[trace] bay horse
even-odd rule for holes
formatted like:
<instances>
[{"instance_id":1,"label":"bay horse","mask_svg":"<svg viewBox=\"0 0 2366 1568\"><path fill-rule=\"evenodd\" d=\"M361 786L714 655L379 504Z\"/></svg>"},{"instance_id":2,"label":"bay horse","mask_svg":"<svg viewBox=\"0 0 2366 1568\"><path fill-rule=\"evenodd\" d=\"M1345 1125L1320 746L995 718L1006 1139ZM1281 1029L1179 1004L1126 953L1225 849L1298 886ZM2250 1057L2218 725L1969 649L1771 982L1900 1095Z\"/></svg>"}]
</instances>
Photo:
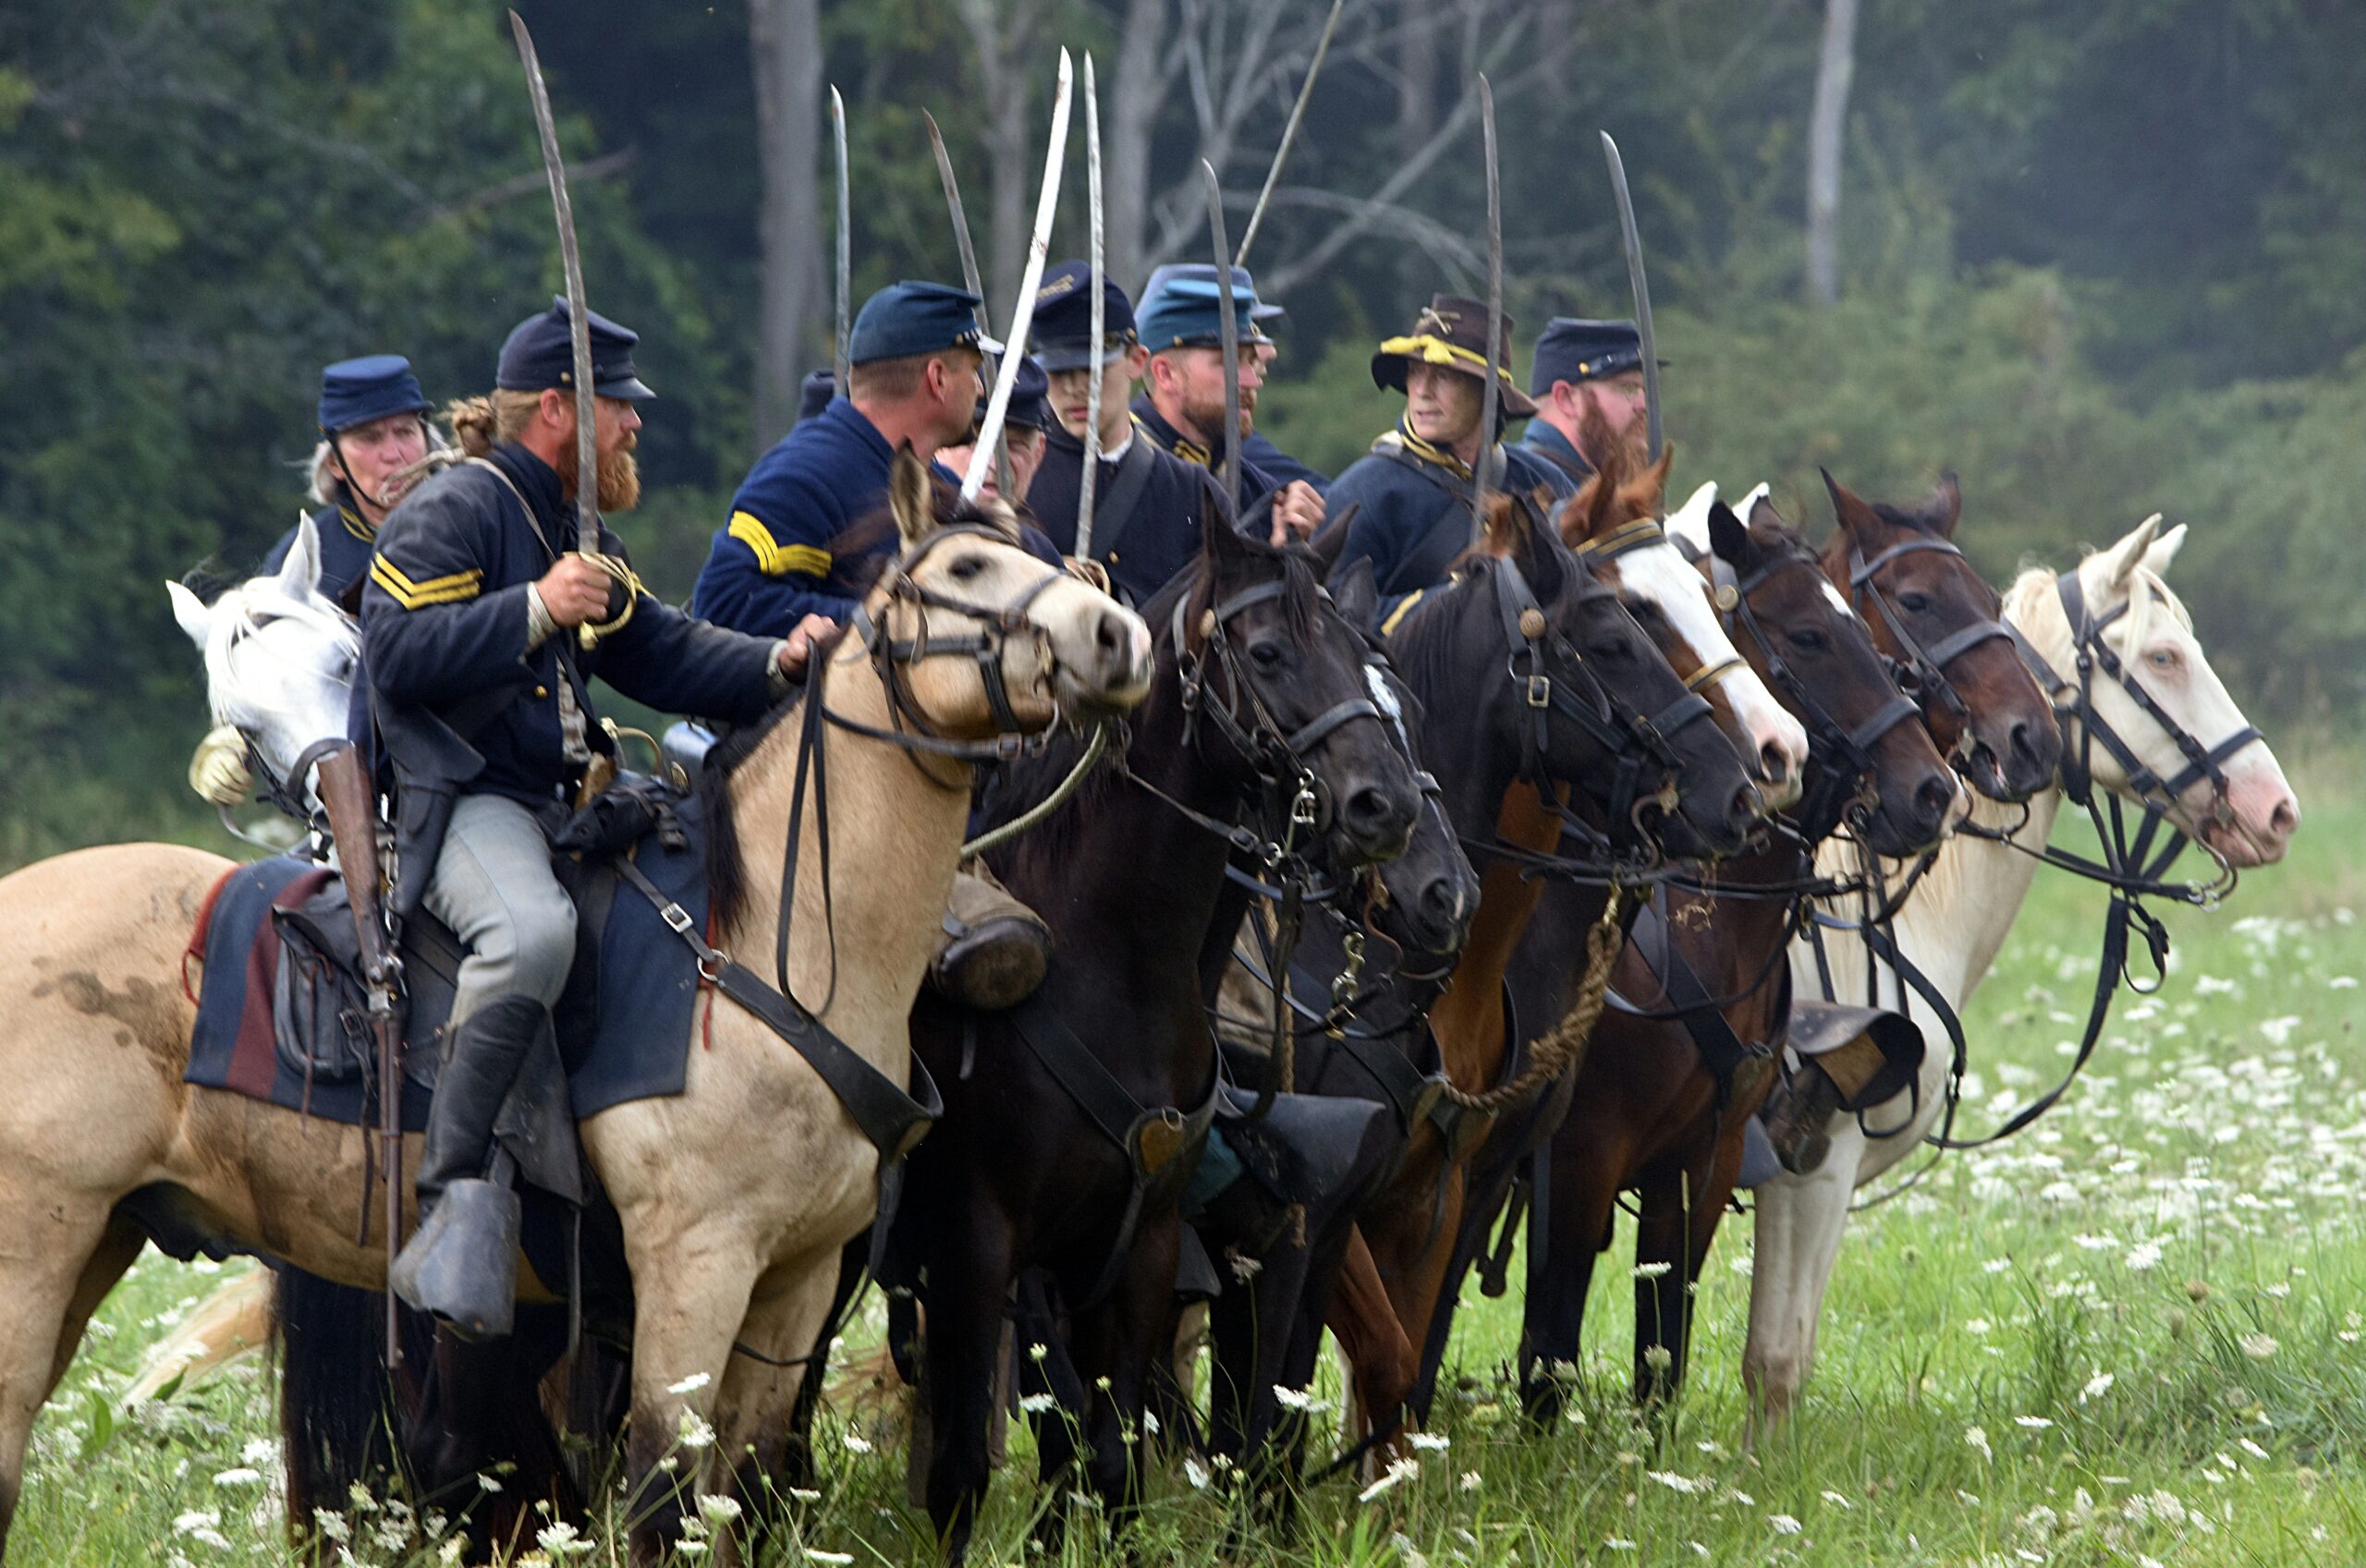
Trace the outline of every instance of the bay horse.
<instances>
[{"instance_id":1,"label":"bay horse","mask_svg":"<svg viewBox=\"0 0 2366 1568\"><path fill-rule=\"evenodd\" d=\"M1634 1399L1642 1405L1664 1402L1684 1379L1695 1284L1741 1168L1744 1131L1766 1095L1793 1011L1787 950L1813 871L1813 847L1844 821L1877 855L1912 856L1940 840L1957 793L1952 775L1857 617L1836 593L1801 536L1759 497L1746 525L1703 487L1667 529L1721 574L1721 603L1744 654L1811 736L1804 794L1767 850L1725 862L1712 880L1689 887L1668 882L1656 892L1644 939L1631 937L1612 977L1616 992L1575 1074L1568 1112L1531 1167L1520 1367L1526 1408L1541 1418L1559 1408L1561 1368L1576 1367L1595 1258L1608 1245L1618 1192L1638 1190ZM1565 884L1550 886L1510 971L1522 1009L1549 1015L1579 985L1582 909ZM1680 989L1669 979L1671 952L1689 976Z\"/></svg>"},{"instance_id":2,"label":"bay horse","mask_svg":"<svg viewBox=\"0 0 2366 1568\"><path fill-rule=\"evenodd\" d=\"M1363 637L1325 601L1305 548L1276 549L1236 530L1210 506L1199 559L1144 608L1156 632L1151 690L1116 757L1042 823L990 857L999 878L1053 927L1055 959L1037 996L1009 1014L967 1014L924 993L912 1015L912 1039L946 1098L944 1120L915 1156L889 1250L897 1280L915 1276L926 1315L921 1392L930 1418L925 1501L946 1558L963 1559L990 1474L988 1435L1006 1299L1023 1270L1047 1276L1076 1378L1074 1418L1038 1427L1042 1477L1062 1490L1043 1527L1058 1531L1077 1472L1117 1525L1139 1505L1145 1389L1172 1343L1180 1185L1197 1161L1220 1084L1208 1012L1216 981L1206 954L1238 930L1250 894L1226 873L1236 850L1254 851L1262 876L1289 878L1303 859L1343 880L1405 849L1421 797L1410 762L1393 744L1366 684ZM1073 759L1059 748L1004 769L994 797L1005 812L1041 799Z\"/></svg>"},{"instance_id":3,"label":"bay horse","mask_svg":"<svg viewBox=\"0 0 2366 1568\"><path fill-rule=\"evenodd\" d=\"M1592 577L1543 519L1543 497L1495 497L1483 548L1466 556L1451 582L1427 591L1400 618L1389 639L1398 666L1432 713L1437 757L1457 760L1441 777L1448 817L1485 864L1470 938L1428 1016L1457 1113L1449 1135L1427 1121L1416 1128L1397 1173L1360 1220L1372 1268L1348 1274L1332 1318L1387 1311L1413 1350L1409 1379L1384 1385L1356 1366L1357 1419L1374 1436L1426 1413L1451 1324L1456 1289L1476 1254L1470 1214L1482 1195L1471 1173L1497 1140L1522 1140L1582 1045L1600 995L1554 1020L1515 1018L1506 1009L1504 970L1539 897L1530 870L1556 848L1566 824L1579 822L1601 851L1588 878L1597 928L1591 940L1605 978L1620 914L1610 899L1609 856L1657 855L1662 842L1681 854L1729 855L1756 830L1763 802L1742 755L1711 711L1608 587Z\"/></svg>"},{"instance_id":4,"label":"bay horse","mask_svg":"<svg viewBox=\"0 0 2366 1568\"><path fill-rule=\"evenodd\" d=\"M1954 1010L1967 1003L1997 955L2028 893L2066 796L2061 776L2075 769L2089 788L2140 808L2158 808L2169 825L2234 869L2280 861L2299 824L2300 808L2273 753L2212 671L2185 608L2164 579L2186 534L2184 524L2161 533L2156 515L2107 549L2088 555L2067 579L2042 568L2022 572L2002 601L2002 618L2043 666L2067 680L2085 662L2126 675L2094 679L2083 716L2070 689L2056 691L2063 721L2057 771L2028 802L2027 815L1975 799L1969 825L1948 839L1897 915L1893 934L1899 949ZM1813 1174L1778 1177L1756 1189L1754 1262L1743 1374L1760 1431L1783 1419L1796 1402L1812 1364L1818 1319L1855 1191L1890 1169L1929 1134L1946 1106L1951 1051L1919 991L1904 1003L1925 1035L1926 1051L1916 1088L1863 1115L1834 1118L1829 1156ZM1838 995L1864 996L1870 973L1883 1006L1900 1006L1898 973L1846 939L1826 944ZM1817 985L1815 954L1802 942L1790 954L1796 984ZM2127 758L2099 738L2106 728L2128 750Z\"/></svg>"},{"instance_id":5,"label":"bay horse","mask_svg":"<svg viewBox=\"0 0 2366 1568\"><path fill-rule=\"evenodd\" d=\"M0 1134L0 1531L13 1515L31 1420L68 1365L91 1313L152 1235L175 1251L255 1251L348 1286L383 1290L386 1239L363 1210L364 1132L183 1082L194 1003L181 978L192 926L229 862L180 846L129 845L86 850L38 863L0 881L0 990L11 1021L0 1047L15 1109ZM864 601L878 638L843 637L818 661L802 700L825 708L838 743L814 762L836 797L834 858L863 868L825 893L817 875L781 885L801 726L774 719L724 782L741 898L715 932L725 953L759 954L788 922L791 989L824 1001L817 1017L882 1074L905 1081L909 1007L933 946L966 820L967 776L924 777L889 726L920 723L947 740L989 738L999 731L979 657L930 652L922 628L1013 629L998 658L1010 716L1028 727L1127 709L1145 691L1148 637L1140 619L1020 550L1012 532L946 521L922 466L900 453L891 492L904 552ZM879 1153L811 1067L751 1015L716 1005L711 991L695 1021L683 1094L620 1105L582 1124L584 1151L619 1214L635 1285L631 1475L637 1497L742 1490L752 1505L777 1457L788 1406L835 1282L840 1246L872 1217ZM655 1507L633 1533L637 1559L652 1561L682 1520ZM805 866L821 865L816 822L799 829ZM713 1447L676 1452L685 1427L713 1431ZM551 1289L521 1269L521 1298L549 1301Z\"/></svg>"}]
</instances>

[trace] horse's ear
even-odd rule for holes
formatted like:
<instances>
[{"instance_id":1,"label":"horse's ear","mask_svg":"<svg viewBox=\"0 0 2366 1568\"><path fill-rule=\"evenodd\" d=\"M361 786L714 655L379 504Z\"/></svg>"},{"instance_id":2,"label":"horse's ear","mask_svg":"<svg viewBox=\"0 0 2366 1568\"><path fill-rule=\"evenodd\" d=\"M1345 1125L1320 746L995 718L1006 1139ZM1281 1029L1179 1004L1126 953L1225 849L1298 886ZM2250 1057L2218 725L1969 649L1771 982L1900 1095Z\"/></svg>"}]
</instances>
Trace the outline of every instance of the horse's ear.
<instances>
[{"instance_id":1,"label":"horse's ear","mask_svg":"<svg viewBox=\"0 0 2366 1568\"><path fill-rule=\"evenodd\" d=\"M1923 508L1923 515L1940 537L1952 539L1960 517L1960 487L1957 476L1953 470L1944 471L1936 488Z\"/></svg>"},{"instance_id":2,"label":"horse's ear","mask_svg":"<svg viewBox=\"0 0 2366 1568\"><path fill-rule=\"evenodd\" d=\"M1708 511L1708 532L1711 547L1716 557L1738 568L1746 565L1752 549L1748 529L1723 501L1714 501Z\"/></svg>"},{"instance_id":3,"label":"horse's ear","mask_svg":"<svg viewBox=\"0 0 2366 1568\"><path fill-rule=\"evenodd\" d=\"M177 620L186 635L201 650L208 645L211 612L194 592L178 581L167 581L165 585Z\"/></svg>"},{"instance_id":4,"label":"horse's ear","mask_svg":"<svg viewBox=\"0 0 2366 1568\"><path fill-rule=\"evenodd\" d=\"M1342 617L1360 631L1368 630L1374 625L1377 609L1377 592L1372 559L1367 556L1359 558L1338 571L1328 584L1335 604Z\"/></svg>"},{"instance_id":5,"label":"horse's ear","mask_svg":"<svg viewBox=\"0 0 2366 1568\"><path fill-rule=\"evenodd\" d=\"M2142 557L2142 565L2164 578L2186 539L2189 525L2179 524L2159 533Z\"/></svg>"},{"instance_id":6,"label":"horse's ear","mask_svg":"<svg viewBox=\"0 0 2366 1568\"><path fill-rule=\"evenodd\" d=\"M1210 561L1219 565L1247 558L1250 553L1246 537L1235 527L1218 500L1218 494L1212 481L1202 486L1201 495L1203 553Z\"/></svg>"},{"instance_id":7,"label":"horse's ear","mask_svg":"<svg viewBox=\"0 0 2366 1568\"><path fill-rule=\"evenodd\" d=\"M1623 487L1631 504L1640 508L1639 515L1657 517L1664 513L1667 482L1677 444L1669 441L1665 442L1659 457Z\"/></svg>"},{"instance_id":8,"label":"horse's ear","mask_svg":"<svg viewBox=\"0 0 2366 1568\"><path fill-rule=\"evenodd\" d=\"M2158 535L2162 517L2155 513L2102 554L2104 585L2124 592Z\"/></svg>"},{"instance_id":9,"label":"horse's ear","mask_svg":"<svg viewBox=\"0 0 2366 1568\"><path fill-rule=\"evenodd\" d=\"M1710 508L1717 500L1717 485L1712 480L1701 484L1682 505L1670 512L1665 519L1665 530L1672 540L1690 548L1696 554L1709 553L1713 545L1706 528Z\"/></svg>"},{"instance_id":10,"label":"horse's ear","mask_svg":"<svg viewBox=\"0 0 2366 1568\"><path fill-rule=\"evenodd\" d=\"M1786 526L1786 521L1771 499L1771 486L1762 482L1745 497L1737 514L1751 528Z\"/></svg>"},{"instance_id":11,"label":"horse's ear","mask_svg":"<svg viewBox=\"0 0 2366 1568\"><path fill-rule=\"evenodd\" d=\"M906 443L898 447L890 468L889 503L900 536L907 545L916 543L937 528L933 489L928 468Z\"/></svg>"},{"instance_id":12,"label":"horse's ear","mask_svg":"<svg viewBox=\"0 0 2366 1568\"><path fill-rule=\"evenodd\" d=\"M290 548L277 576L277 585L281 592L298 603L309 603L318 590L321 553L317 528L311 516L299 516Z\"/></svg>"},{"instance_id":13,"label":"horse's ear","mask_svg":"<svg viewBox=\"0 0 2366 1568\"><path fill-rule=\"evenodd\" d=\"M1867 531L1877 530L1883 526L1880 518L1870 504L1835 480L1827 469L1819 468L1834 505L1835 517L1842 528L1853 537L1860 537Z\"/></svg>"},{"instance_id":14,"label":"horse's ear","mask_svg":"<svg viewBox=\"0 0 2366 1568\"><path fill-rule=\"evenodd\" d=\"M1351 527L1360 508L1360 501L1351 501L1341 512L1330 515L1309 541L1325 577L1335 567L1342 553Z\"/></svg>"}]
</instances>

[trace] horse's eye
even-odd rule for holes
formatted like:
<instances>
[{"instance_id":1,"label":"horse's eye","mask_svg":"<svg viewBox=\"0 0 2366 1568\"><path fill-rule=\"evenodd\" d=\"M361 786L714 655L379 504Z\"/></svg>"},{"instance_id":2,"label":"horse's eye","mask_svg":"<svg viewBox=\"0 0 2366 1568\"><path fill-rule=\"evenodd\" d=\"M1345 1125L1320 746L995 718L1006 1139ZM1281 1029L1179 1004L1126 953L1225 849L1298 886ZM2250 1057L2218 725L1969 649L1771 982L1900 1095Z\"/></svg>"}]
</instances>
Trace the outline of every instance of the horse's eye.
<instances>
[{"instance_id":1,"label":"horse's eye","mask_svg":"<svg viewBox=\"0 0 2366 1568\"><path fill-rule=\"evenodd\" d=\"M1918 591L1909 590L1901 593L1898 598L1899 607L1909 614L1922 614L1932 609L1932 601L1928 595Z\"/></svg>"},{"instance_id":2,"label":"horse's eye","mask_svg":"<svg viewBox=\"0 0 2366 1568\"><path fill-rule=\"evenodd\" d=\"M2147 657L2150 664L2154 668L2165 672L2176 669L2182 662L2179 652L2174 648L2165 647L2152 650Z\"/></svg>"},{"instance_id":3,"label":"horse's eye","mask_svg":"<svg viewBox=\"0 0 2366 1568\"><path fill-rule=\"evenodd\" d=\"M1285 661L1285 652L1279 644L1271 640L1262 640L1252 645L1250 650L1252 661L1262 669L1269 670L1278 668Z\"/></svg>"},{"instance_id":4,"label":"horse's eye","mask_svg":"<svg viewBox=\"0 0 2366 1568\"><path fill-rule=\"evenodd\" d=\"M956 559L949 567L950 575L958 579L966 581L975 577L985 568L983 559L974 555L965 555Z\"/></svg>"},{"instance_id":5,"label":"horse's eye","mask_svg":"<svg viewBox=\"0 0 2366 1568\"><path fill-rule=\"evenodd\" d=\"M1820 652L1827 646L1826 639L1821 632L1811 629L1799 629L1788 632L1788 640L1795 649L1808 652Z\"/></svg>"}]
</instances>

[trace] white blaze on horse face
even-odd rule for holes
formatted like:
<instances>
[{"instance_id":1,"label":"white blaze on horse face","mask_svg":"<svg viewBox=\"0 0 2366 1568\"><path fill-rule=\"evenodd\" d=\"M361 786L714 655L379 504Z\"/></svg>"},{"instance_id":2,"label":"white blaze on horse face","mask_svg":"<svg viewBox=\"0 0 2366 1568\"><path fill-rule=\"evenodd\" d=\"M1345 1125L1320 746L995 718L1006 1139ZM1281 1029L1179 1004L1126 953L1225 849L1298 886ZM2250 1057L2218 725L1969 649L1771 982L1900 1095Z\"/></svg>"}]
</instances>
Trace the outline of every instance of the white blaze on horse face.
<instances>
[{"instance_id":1,"label":"white blaze on horse face","mask_svg":"<svg viewBox=\"0 0 2366 1568\"><path fill-rule=\"evenodd\" d=\"M2113 547L2081 563L2079 577L2091 614L2102 616L2124 604L2128 607L2103 633L2130 675L2188 735L2210 750L2249 725L2192 631L2189 614L2160 575L2183 544L2183 526L2155 537L2156 516ZM2219 763L2226 781L2226 821L2216 819L2215 784L2201 778L2180 796L2174 817L2177 827L2242 868L2281 860L2299 822L2299 808L2279 763L2264 740L2255 738ZM2092 691L2096 711L2158 778L2171 778L2189 765L2175 738L2114 681L2098 677ZM2097 780L2116 792L2128 789L2127 770L2099 745L2089 753ZM2058 669L2067 672L2074 664L2066 647Z\"/></svg>"},{"instance_id":2,"label":"white blaze on horse face","mask_svg":"<svg viewBox=\"0 0 2366 1568\"><path fill-rule=\"evenodd\" d=\"M1671 543L1660 542L1620 554L1615 563L1621 587L1655 606L1704 668L1737 662L1716 683L1749 740L1755 772L1770 784L1762 791L1769 809L1779 809L1798 799L1808 758L1808 741L1802 725L1775 700L1758 675L1742 662L1718 619L1705 580Z\"/></svg>"}]
</instances>

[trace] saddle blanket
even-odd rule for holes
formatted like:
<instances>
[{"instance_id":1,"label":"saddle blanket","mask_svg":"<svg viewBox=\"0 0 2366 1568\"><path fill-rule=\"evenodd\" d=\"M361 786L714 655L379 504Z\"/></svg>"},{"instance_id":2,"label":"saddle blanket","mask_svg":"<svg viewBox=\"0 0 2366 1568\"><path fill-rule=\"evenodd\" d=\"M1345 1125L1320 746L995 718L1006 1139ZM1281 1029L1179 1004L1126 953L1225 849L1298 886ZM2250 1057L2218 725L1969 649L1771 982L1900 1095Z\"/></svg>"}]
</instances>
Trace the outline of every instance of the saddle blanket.
<instances>
[{"instance_id":1,"label":"saddle blanket","mask_svg":"<svg viewBox=\"0 0 2366 1568\"><path fill-rule=\"evenodd\" d=\"M331 959L350 968L356 942L333 870L299 857L280 857L235 867L211 891L189 943L189 957L203 959L203 981L185 1080L354 1126L376 1124L370 1082L374 1076L358 1002L292 1032L284 982L305 978L320 962L305 932L326 938ZM578 952L567 991L555 1012L571 1111L578 1121L624 1102L682 1093L700 980L692 954L641 893L620 886L613 869L558 862L579 906ZM404 1127L422 1131L461 952L450 933L423 915L406 930L403 950L407 994ZM673 808L689 842L670 849L652 833L637 845L635 862L646 876L703 927L708 909L698 802L684 799ZM289 1032L336 1038L290 1039Z\"/></svg>"}]
</instances>

